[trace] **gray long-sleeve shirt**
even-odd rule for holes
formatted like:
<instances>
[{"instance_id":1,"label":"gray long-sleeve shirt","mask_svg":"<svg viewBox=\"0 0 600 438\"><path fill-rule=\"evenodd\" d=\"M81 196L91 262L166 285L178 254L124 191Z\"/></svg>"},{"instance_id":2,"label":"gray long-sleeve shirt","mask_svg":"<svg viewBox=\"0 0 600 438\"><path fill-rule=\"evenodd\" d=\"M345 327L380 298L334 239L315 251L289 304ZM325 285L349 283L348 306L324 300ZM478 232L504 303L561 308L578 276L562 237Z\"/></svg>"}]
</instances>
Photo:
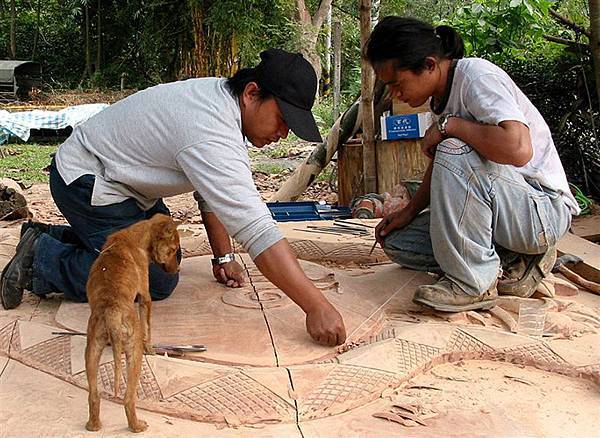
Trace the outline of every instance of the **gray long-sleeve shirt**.
<instances>
[{"instance_id":1,"label":"gray long-sleeve shirt","mask_svg":"<svg viewBox=\"0 0 600 438\"><path fill-rule=\"evenodd\" d=\"M65 182L69 184L84 174L93 174L96 178L91 201L92 205L106 205L120 202L128 198L134 198L142 209L149 209L161 198L197 190L203 199L202 210L214 212L231 236L243 245L253 259L283 237L254 186L247 150L242 132L241 114L238 100L227 87L225 79L201 78L159 85L136 93L112 105L75 128L71 136L59 147L56 157L57 168Z\"/></svg>"}]
</instances>

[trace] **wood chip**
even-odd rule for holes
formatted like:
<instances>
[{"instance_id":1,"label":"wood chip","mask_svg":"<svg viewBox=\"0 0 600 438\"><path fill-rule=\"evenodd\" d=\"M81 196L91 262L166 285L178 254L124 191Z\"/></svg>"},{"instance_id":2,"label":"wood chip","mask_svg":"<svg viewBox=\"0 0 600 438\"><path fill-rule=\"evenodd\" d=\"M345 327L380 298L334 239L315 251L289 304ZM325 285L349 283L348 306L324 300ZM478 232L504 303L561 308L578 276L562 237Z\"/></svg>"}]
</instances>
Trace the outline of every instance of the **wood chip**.
<instances>
[{"instance_id":1,"label":"wood chip","mask_svg":"<svg viewBox=\"0 0 600 438\"><path fill-rule=\"evenodd\" d=\"M470 380L457 377L450 376L446 376L438 374L433 371L431 371L431 374L439 378L440 378L452 381L463 382L469 382Z\"/></svg>"},{"instance_id":2,"label":"wood chip","mask_svg":"<svg viewBox=\"0 0 600 438\"><path fill-rule=\"evenodd\" d=\"M413 415L417 415L421 412L418 406L410 404L402 404L396 403L392 405L395 408L401 409L413 414Z\"/></svg>"},{"instance_id":3,"label":"wood chip","mask_svg":"<svg viewBox=\"0 0 600 438\"><path fill-rule=\"evenodd\" d=\"M512 333L516 333L518 324L516 320L512 317L510 313L498 306L496 306L489 310L490 313L502 321Z\"/></svg>"},{"instance_id":4,"label":"wood chip","mask_svg":"<svg viewBox=\"0 0 600 438\"><path fill-rule=\"evenodd\" d=\"M442 391L442 389L437 387L425 385L412 385L410 386L409 386L405 389L416 389L431 390Z\"/></svg>"},{"instance_id":5,"label":"wood chip","mask_svg":"<svg viewBox=\"0 0 600 438\"><path fill-rule=\"evenodd\" d=\"M397 414L407 420L409 420L422 425L424 426L428 426L428 424L422 420L417 415L407 412L397 412Z\"/></svg>"},{"instance_id":6,"label":"wood chip","mask_svg":"<svg viewBox=\"0 0 600 438\"><path fill-rule=\"evenodd\" d=\"M472 319L480 323L484 326L487 326L487 322L484 316L483 317L480 313L473 311L467 311L466 314L469 319Z\"/></svg>"},{"instance_id":7,"label":"wood chip","mask_svg":"<svg viewBox=\"0 0 600 438\"><path fill-rule=\"evenodd\" d=\"M390 421L400 424L406 427L414 427L418 425L415 421L407 420L400 416L392 413L386 412L378 412L371 415L374 417L384 419Z\"/></svg>"},{"instance_id":8,"label":"wood chip","mask_svg":"<svg viewBox=\"0 0 600 438\"><path fill-rule=\"evenodd\" d=\"M533 382L531 382L522 378L515 376L507 375L502 376L504 377L530 386L533 385Z\"/></svg>"},{"instance_id":9,"label":"wood chip","mask_svg":"<svg viewBox=\"0 0 600 438\"><path fill-rule=\"evenodd\" d=\"M239 418L237 416L229 414L224 414L224 417L225 421L229 427L236 428L240 426L241 426L241 422Z\"/></svg>"}]
</instances>

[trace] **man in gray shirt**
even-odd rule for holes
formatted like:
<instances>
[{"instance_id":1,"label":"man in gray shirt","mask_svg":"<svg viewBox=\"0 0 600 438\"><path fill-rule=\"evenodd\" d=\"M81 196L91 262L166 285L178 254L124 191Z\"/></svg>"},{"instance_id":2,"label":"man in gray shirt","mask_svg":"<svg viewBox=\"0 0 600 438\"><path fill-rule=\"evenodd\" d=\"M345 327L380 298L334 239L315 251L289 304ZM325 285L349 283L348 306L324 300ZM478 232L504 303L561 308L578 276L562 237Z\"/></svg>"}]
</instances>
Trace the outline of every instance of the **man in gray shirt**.
<instances>
[{"instance_id":1,"label":"man in gray shirt","mask_svg":"<svg viewBox=\"0 0 600 438\"><path fill-rule=\"evenodd\" d=\"M345 341L345 329L341 316L306 276L261 199L252 180L246 140L258 148L287 137L289 129L303 139L320 142L321 138L311 112L317 85L315 72L303 56L271 48L261 54L261 62L254 68L242 69L230 78L201 78L159 85L136 93L112 105L76 128L72 134L59 148L50 170L50 186L53 199L71 226L52 226L31 222L24 225L15 257L7 265L0 280L1 302L6 309L20 305L24 288L40 295L58 291L75 301L86 301L85 285L90 267L109 234L158 213L170 214L161 198L195 191L214 256L213 272L218 281L235 288L243 283L242 267L233 259L230 236L242 244L262 273L305 311L307 330L316 342L327 345L338 345ZM150 288L153 299L163 299L171 294L178 282L178 274L168 274L153 264L150 270Z\"/></svg>"}]
</instances>

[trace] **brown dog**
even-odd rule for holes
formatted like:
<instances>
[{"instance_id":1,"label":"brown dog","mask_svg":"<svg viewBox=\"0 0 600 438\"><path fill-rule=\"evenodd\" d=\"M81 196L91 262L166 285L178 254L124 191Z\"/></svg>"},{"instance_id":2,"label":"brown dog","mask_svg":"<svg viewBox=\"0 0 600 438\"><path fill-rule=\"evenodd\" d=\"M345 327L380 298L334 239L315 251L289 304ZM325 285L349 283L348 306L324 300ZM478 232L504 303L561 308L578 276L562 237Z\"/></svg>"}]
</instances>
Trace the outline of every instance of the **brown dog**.
<instances>
[{"instance_id":1,"label":"brown dog","mask_svg":"<svg viewBox=\"0 0 600 438\"><path fill-rule=\"evenodd\" d=\"M97 385L97 371L103 349L110 343L113 351L115 368L114 385L114 395L118 397L121 374L121 359L123 350L126 356L127 370L127 386L124 399L125 410L129 428L134 432L141 432L147 428L147 423L137 418L135 408L137 386L141 370L143 352L153 353L150 332L151 308L151 297L149 291L149 262L156 263L169 273L176 273L179 269L177 254L179 247L179 237L174 221L169 217L161 214L157 214L150 219L139 222L109 236L100 254L92 266L87 283L87 295L91 310L87 331L87 344L85 354L86 371L89 388L89 419L86 425L86 430L97 431L102 427L99 417L100 402ZM135 305L136 297L139 297L139 318Z\"/></svg>"}]
</instances>

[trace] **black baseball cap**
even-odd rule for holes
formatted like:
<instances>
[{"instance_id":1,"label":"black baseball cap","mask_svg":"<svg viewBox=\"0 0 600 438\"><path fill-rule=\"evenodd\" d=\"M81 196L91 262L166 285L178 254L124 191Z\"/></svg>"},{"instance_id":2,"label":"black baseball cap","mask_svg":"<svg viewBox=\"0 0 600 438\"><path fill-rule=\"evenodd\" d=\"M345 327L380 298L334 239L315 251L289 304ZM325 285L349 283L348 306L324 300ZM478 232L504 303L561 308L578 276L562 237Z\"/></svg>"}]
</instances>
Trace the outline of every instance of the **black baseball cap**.
<instances>
[{"instance_id":1,"label":"black baseball cap","mask_svg":"<svg viewBox=\"0 0 600 438\"><path fill-rule=\"evenodd\" d=\"M299 53L291 53L281 49L273 48L260 53L261 61L256 68L256 72L259 85L269 92L274 95L287 126L299 137L310 142L323 142L311 110L314 103L317 87L317 80L315 72L310 63Z\"/></svg>"}]
</instances>

